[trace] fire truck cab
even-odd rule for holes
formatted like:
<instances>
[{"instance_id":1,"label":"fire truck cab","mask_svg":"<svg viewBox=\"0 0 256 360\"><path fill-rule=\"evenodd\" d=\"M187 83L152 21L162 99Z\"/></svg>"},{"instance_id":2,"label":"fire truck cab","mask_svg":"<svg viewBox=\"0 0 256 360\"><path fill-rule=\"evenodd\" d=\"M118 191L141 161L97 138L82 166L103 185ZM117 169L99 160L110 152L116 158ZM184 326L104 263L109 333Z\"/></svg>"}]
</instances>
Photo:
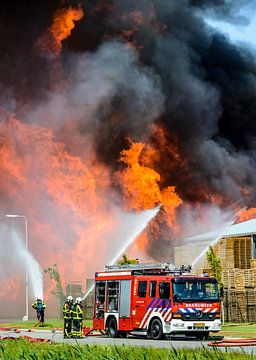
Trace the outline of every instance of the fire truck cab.
<instances>
[{"instance_id":1,"label":"fire truck cab","mask_svg":"<svg viewBox=\"0 0 256 360\"><path fill-rule=\"evenodd\" d=\"M106 332L111 337L125 336L129 333L136 335L146 335L154 339L160 339L166 334L178 334L193 335L200 339L207 338L210 332L219 332L221 327L220 312L220 303L217 280L206 276L189 275L190 268L182 267L178 270L171 264L148 263L144 264L119 265L107 266L104 272L96 272L95 277L95 303L93 323L95 329Z\"/></svg>"}]
</instances>

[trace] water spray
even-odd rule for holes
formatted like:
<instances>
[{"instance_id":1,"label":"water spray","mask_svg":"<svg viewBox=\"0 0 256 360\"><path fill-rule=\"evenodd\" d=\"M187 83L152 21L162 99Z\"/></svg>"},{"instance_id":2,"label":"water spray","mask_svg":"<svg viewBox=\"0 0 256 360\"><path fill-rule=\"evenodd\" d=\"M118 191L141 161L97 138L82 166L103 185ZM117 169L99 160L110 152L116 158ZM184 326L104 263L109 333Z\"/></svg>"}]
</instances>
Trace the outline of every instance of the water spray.
<instances>
[{"instance_id":1,"label":"water spray","mask_svg":"<svg viewBox=\"0 0 256 360\"><path fill-rule=\"evenodd\" d=\"M234 218L232 220L225 224L225 227L222 228L214 238L213 240L211 239L210 243L206 246L204 250L199 254L193 262L192 262L191 266L193 269L198 262L204 256L208 250L210 246L214 246L222 237L223 235L230 226L233 225L236 217L235 215ZM209 233L204 233L206 234L201 234L197 236L194 236L193 239L194 240L198 239L199 240L205 237L209 236ZM215 233L217 232L213 232L213 234Z\"/></svg>"},{"instance_id":2,"label":"water spray","mask_svg":"<svg viewBox=\"0 0 256 360\"><path fill-rule=\"evenodd\" d=\"M146 210L138 214L136 219L137 223L133 229L131 229L123 246L109 263L108 265L112 265L116 263L116 262L120 257L135 240L145 229L150 221L156 216L160 209L160 205L155 208L150 210ZM84 296L83 299L84 301L93 290L95 285L93 284L88 290Z\"/></svg>"}]
</instances>

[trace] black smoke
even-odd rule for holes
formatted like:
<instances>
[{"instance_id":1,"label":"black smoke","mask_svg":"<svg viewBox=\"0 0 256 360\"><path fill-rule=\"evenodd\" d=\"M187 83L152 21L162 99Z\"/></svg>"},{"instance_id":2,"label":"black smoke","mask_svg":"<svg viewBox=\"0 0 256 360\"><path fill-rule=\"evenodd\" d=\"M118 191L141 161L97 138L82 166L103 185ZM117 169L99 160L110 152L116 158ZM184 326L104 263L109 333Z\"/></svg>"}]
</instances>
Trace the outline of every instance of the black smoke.
<instances>
[{"instance_id":1,"label":"black smoke","mask_svg":"<svg viewBox=\"0 0 256 360\"><path fill-rule=\"evenodd\" d=\"M1 1L0 26L0 69L1 103L11 110L25 116L37 104L50 98L51 66L48 59L35 52L35 42L51 23L54 13L58 8L81 4L86 16L77 23L71 37L64 41L60 62L67 82L73 77L70 64L76 59L87 55L96 62L103 49L114 52L116 61L123 59L126 43L134 47L135 60L130 62L127 71L120 82L114 79L116 86L111 96L97 105L97 113L93 115L93 121L84 121L88 116L79 114L78 128L82 136L90 127L91 134L99 159L115 170L119 167L118 156L130 136L135 140L146 140L156 147L160 146L157 138L149 133L148 126L153 123L159 124L165 129L167 141L172 141L173 132L178 140L178 147L182 163L176 163L171 152L163 151L159 160L154 165L161 175L161 186L175 185L180 196L187 202L212 202L212 195L221 197L222 205L238 203L242 206L254 206L256 166L255 159L256 73L255 50L244 44L235 44L227 37L205 23L206 16L243 25L249 22L248 11L253 9L256 1L206 0L145 0L137 1L109 0L63 1L59 0L17 1ZM145 97L141 97L141 84L144 76L152 87L149 96L149 114L139 110L147 104ZM158 104L153 114L153 95ZM138 72L138 82L134 81ZM134 84L125 86L129 81ZM140 88L137 92L135 86Z\"/></svg>"}]
</instances>

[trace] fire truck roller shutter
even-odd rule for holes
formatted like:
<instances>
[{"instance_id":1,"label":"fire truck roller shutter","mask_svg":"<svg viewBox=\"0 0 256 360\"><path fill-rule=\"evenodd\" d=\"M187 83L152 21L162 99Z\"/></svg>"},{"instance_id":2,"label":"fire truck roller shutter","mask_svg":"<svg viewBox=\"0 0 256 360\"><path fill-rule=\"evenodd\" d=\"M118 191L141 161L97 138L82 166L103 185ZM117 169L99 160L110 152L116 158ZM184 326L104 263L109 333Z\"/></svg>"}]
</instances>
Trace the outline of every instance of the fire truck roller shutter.
<instances>
[{"instance_id":1,"label":"fire truck roller shutter","mask_svg":"<svg viewBox=\"0 0 256 360\"><path fill-rule=\"evenodd\" d=\"M121 280L120 283L120 317L125 317L129 318L130 316L130 310L131 292L131 280Z\"/></svg>"}]
</instances>

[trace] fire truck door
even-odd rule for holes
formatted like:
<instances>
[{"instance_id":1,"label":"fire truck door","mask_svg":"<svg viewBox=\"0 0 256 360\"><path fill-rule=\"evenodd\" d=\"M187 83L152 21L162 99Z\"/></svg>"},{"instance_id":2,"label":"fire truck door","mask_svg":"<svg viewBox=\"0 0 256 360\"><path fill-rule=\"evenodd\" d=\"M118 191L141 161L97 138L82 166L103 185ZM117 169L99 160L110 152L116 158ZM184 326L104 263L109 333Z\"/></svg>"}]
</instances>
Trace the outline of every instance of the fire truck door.
<instances>
[{"instance_id":1,"label":"fire truck door","mask_svg":"<svg viewBox=\"0 0 256 360\"><path fill-rule=\"evenodd\" d=\"M121 280L120 283L120 318L124 317L129 318L130 318L130 310L131 292L131 281L129 280Z\"/></svg>"},{"instance_id":2,"label":"fire truck door","mask_svg":"<svg viewBox=\"0 0 256 360\"><path fill-rule=\"evenodd\" d=\"M133 317L133 324L134 328L139 328L142 323L147 311L147 307L149 300L147 296L147 290L148 282L146 281L138 281L138 283L136 287L137 288L136 299L135 297L134 307L132 311Z\"/></svg>"}]
</instances>

